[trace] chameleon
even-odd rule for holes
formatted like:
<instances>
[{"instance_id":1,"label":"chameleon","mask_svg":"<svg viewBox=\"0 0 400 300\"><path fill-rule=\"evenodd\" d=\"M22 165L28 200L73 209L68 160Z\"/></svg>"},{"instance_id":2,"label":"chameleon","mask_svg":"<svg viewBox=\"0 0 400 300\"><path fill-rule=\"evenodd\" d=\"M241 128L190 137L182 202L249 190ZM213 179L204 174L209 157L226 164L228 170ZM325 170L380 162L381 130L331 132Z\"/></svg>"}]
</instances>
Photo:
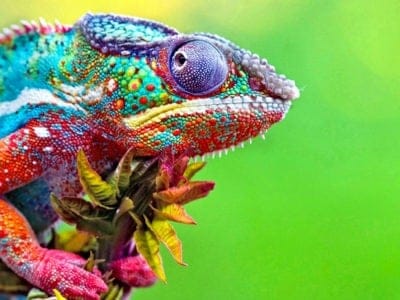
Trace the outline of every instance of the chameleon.
<instances>
[{"instance_id":1,"label":"chameleon","mask_svg":"<svg viewBox=\"0 0 400 300\"><path fill-rule=\"evenodd\" d=\"M34 286L50 294L57 290L70 299L98 299L107 288L100 275L83 270L83 259L76 255L58 250L47 249L40 244L40 236L57 221L58 217L50 205L49 196L52 191L57 195L77 195L82 192L77 175L76 158L78 151L83 150L100 174L107 176L127 149L134 148L138 155L146 157L156 156L169 148L175 154L183 154L193 157L222 153L254 137L261 136L273 125L284 118L292 103L300 94L295 82L278 73L268 61L219 36L208 33L185 34L155 21L111 14L86 14L72 26L56 23L22 21L20 25L14 25L0 33L0 258L11 270ZM113 264L119 280L135 286L146 286L154 282L147 265L142 260L128 261ZM123 266L125 271L117 272Z\"/></svg>"}]
</instances>

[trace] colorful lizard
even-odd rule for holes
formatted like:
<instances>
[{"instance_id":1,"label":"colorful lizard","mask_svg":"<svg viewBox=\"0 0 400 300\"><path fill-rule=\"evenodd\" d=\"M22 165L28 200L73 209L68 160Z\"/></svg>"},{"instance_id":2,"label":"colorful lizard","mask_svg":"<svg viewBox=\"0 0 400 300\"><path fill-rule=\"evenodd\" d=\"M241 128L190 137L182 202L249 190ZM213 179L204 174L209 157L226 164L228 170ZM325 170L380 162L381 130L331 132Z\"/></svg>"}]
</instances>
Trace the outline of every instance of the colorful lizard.
<instances>
[{"instance_id":1,"label":"colorful lizard","mask_svg":"<svg viewBox=\"0 0 400 300\"><path fill-rule=\"evenodd\" d=\"M140 155L153 156L168 148L177 154L184 153L191 157L223 151L264 133L273 124L283 119L291 104L291 100L298 98L299 92L293 81L277 74L273 66L251 53L218 36L206 33L182 34L173 29L152 21L106 14L95 15L87 14L72 27L56 24L51 26L42 20L38 23L25 21L19 26L12 26L0 35L0 257L14 272L36 286L51 294L55 288L69 298L97 299L107 288L100 277L81 268L83 259L65 252L46 249L40 246L34 234L45 230L58 219L49 204L49 195L51 191L58 195L72 195L81 192L75 165L77 151L82 148L99 173L107 174L128 148L133 146ZM147 266L135 260L131 274L119 279L128 283L133 275L137 283ZM153 279L142 280L135 285L149 285Z\"/></svg>"}]
</instances>

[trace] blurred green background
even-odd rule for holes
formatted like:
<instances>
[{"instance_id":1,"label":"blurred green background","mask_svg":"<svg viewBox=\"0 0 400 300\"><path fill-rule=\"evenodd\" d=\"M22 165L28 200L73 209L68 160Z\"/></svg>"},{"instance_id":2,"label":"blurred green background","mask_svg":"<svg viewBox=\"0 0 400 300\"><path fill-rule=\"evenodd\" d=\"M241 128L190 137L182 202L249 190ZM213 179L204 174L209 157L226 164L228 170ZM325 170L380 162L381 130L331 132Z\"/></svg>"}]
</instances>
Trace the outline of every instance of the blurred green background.
<instances>
[{"instance_id":1,"label":"blurred green background","mask_svg":"<svg viewBox=\"0 0 400 300\"><path fill-rule=\"evenodd\" d=\"M37 19L40 15L49 20L57 19L71 24L87 11L113 12L155 19L177 28L183 32L201 31L217 33L266 58L281 72L294 79L302 89L301 99L294 104L285 121L271 128L266 141L258 139L251 145L220 159L211 160L200 177L217 181L216 190L206 199L189 207L190 212L198 222L196 227L176 226L183 241L187 268L176 266L165 251L164 258L168 279L168 285L159 283L153 288L135 291L135 299L386 299L400 299L400 169L399 165L400 93L400 2L396 0L369 1L361 0L312 1L306 0L254 1L27 1L1 0L0 5L0 27L6 26L21 19Z\"/></svg>"}]
</instances>

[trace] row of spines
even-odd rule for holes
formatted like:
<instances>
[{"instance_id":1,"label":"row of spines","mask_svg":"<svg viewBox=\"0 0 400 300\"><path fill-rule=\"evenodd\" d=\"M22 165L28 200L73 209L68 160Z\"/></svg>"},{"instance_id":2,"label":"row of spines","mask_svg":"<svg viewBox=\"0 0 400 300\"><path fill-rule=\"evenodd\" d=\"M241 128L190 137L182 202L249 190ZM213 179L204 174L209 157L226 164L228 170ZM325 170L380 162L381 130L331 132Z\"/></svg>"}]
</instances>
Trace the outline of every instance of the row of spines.
<instances>
[{"instance_id":1,"label":"row of spines","mask_svg":"<svg viewBox=\"0 0 400 300\"><path fill-rule=\"evenodd\" d=\"M15 24L7 28L4 28L2 32L0 32L0 44L5 43L10 41L17 36L34 33L37 33L45 35L54 33L58 33L62 34L71 30L72 26L62 24L57 20L53 23L47 23L43 18L39 18L39 22L33 21L35 20L30 21L22 20L19 25Z\"/></svg>"}]
</instances>

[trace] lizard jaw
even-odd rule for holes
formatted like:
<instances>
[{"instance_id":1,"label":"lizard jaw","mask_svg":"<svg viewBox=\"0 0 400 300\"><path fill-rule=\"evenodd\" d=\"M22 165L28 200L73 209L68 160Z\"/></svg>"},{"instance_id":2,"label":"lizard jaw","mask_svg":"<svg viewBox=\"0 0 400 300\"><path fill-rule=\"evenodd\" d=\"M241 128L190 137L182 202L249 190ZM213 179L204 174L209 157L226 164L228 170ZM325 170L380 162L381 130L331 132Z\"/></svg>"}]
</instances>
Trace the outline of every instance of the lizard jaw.
<instances>
[{"instance_id":1,"label":"lizard jaw","mask_svg":"<svg viewBox=\"0 0 400 300\"><path fill-rule=\"evenodd\" d=\"M154 155L170 146L178 153L184 153L192 157L234 147L243 142L264 133L273 124L283 119L292 104L290 100L283 101L272 97L239 95L222 98L211 98L193 99L179 104L175 103L148 109L141 114L125 118L123 123L134 132L137 147L142 155Z\"/></svg>"}]
</instances>

